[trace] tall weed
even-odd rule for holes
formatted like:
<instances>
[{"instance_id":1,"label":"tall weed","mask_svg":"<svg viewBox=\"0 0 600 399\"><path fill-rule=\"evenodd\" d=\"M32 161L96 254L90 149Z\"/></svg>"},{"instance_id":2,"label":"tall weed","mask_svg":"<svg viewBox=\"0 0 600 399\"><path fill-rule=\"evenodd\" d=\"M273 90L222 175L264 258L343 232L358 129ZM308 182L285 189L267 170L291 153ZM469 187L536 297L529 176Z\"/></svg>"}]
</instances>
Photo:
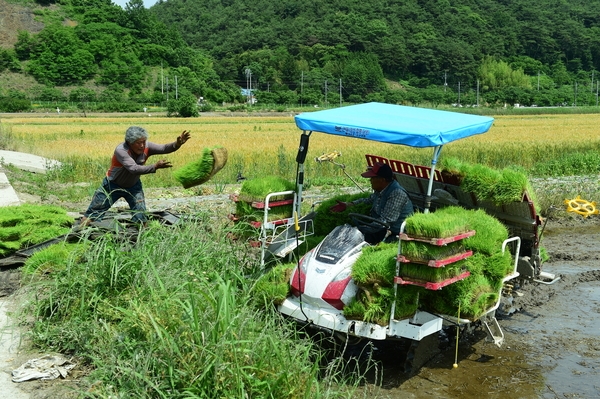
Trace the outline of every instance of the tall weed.
<instances>
[{"instance_id":1,"label":"tall weed","mask_svg":"<svg viewBox=\"0 0 600 399\"><path fill-rule=\"evenodd\" d=\"M35 283L30 305L22 310L34 319L31 325L33 342L42 348L79 356L93 368L89 381L103 381L96 389L94 397L163 398L222 398L226 397L303 398L352 397L331 385L320 387L318 361L322 355L311 342L298 336L294 328L283 321L273 308L257 310L250 297L253 281L244 277L255 270L256 262L240 253L206 214L172 227L153 225L128 241L108 234L92 243L81 259L69 258L66 269L55 272Z\"/></svg>"}]
</instances>

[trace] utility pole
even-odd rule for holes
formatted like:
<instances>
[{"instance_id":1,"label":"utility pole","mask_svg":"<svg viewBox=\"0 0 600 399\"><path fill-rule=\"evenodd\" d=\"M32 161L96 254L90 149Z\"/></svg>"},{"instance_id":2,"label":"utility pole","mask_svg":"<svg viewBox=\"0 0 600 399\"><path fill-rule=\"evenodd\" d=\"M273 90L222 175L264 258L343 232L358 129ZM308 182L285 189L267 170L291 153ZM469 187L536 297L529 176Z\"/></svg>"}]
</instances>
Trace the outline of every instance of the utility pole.
<instances>
[{"instance_id":1,"label":"utility pole","mask_svg":"<svg viewBox=\"0 0 600 399\"><path fill-rule=\"evenodd\" d=\"M301 102L301 108L303 105L303 71L301 71L301 94L300 98Z\"/></svg>"},{"instance_id":2,"label":"utility pole","mask_svg":"<svg viewBox=\"0 0 600 399\"><path fill-rule=\"evenodd\" d=\"M167 75L166 80L166 89L167 103L169 100L169 79Z\"/></svg>"},{"instance_id":3,"label":"utility pole","mask_svg":"<svg viewBox=\"0 0 600 399\"><path fill-rule=\"evenodd\" d=\"M329 105L328 104L327 95L328 93L327 80L325 80L325 106Z\"/></svg>"},{"instance_id":4,"label":"utility pole","mask_svg":"<svg viewBox=\"0 0 600 399\"><path fill-rule=\"evenodd\" d=\"M339 99L340 106L341 108L342 104L342 81L340 77L339 82L339 93L340 101Z\"/></svg>"},{"instance_id":5,"label":"utility pole","mask_svg":"<svg viewBox=\"0 0 600 399\"><path fill-rule=\"evenodd\" d=\"M446 92L447 84L447 71L444 71L444 92Z\"/></svg>"},{"instance_id":6,"label":"utility pole","mask_svg":"<svg viewBox=\"0 0 600 399\"><path fill-rule=\"evenodd\" d=\"M540 72L538 72L537 85L537 91L539 91L540 87Z\"/></svg>"},{"instance_id":7,"label":"utility pole","mask_svg":"<svg viewBox=\"0 0 600 399\"><path fill-rule=\"evenodd\" d=\"M250 68L246 68L245 71L246 78L247 80L246 84L247 88L247 102L250 103L251 103L251 76L252 72Z\"/></svg>"},{"instance_id":8,"label":"utility pole","mask_svg":"<svg viewBox=\"0 0 600 399\"><path fill-rule=\"evenodd\" d=\"M479 106L479 88L480 82L478 78L477 83L477 89L476 104L478 108Z\"/></svg>"},{"instance_id":9,"label":"utility pole","mask_svg":"<svg viewBox=\"0 0 600 399\"><path fill-rule=\"evenodd\" d=\"M164 94L164 81L163 68L163 64L161 60L161 94L165 95Z\"/></svg>"},{"instance_id":10,"label":"utility pole","mask_svg":"<svg viewBox=\"0 0 600 399\"><path fill-rule=\"evenodd\" d=\"M459 80L458 85L458 106L460 106L460 95L461 93L460 94L461 85Z\"/></svg>"}]
</instances>

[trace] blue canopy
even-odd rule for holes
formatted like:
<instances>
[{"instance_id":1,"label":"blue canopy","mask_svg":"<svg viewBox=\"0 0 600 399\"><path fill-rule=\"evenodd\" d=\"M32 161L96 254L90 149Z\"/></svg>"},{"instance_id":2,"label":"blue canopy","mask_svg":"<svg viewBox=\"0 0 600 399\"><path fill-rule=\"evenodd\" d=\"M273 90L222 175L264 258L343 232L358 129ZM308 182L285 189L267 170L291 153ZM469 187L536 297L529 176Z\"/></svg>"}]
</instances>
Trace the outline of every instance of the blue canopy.
<instances>
[{"instance_id":1,"label":"blue canopy","mask_svg":"<svg viewBox=\"0 0 600 399\"><path fill-rule=\"evenodd\" d=\"M302 130L352 137L393 144L398 144L416 147L437 147L453 141L488 131L493 122L494 118L446 111L396 105L372 102L327 110L303 113L294 117L296 124Z\"/></svg>"}]
</instances>

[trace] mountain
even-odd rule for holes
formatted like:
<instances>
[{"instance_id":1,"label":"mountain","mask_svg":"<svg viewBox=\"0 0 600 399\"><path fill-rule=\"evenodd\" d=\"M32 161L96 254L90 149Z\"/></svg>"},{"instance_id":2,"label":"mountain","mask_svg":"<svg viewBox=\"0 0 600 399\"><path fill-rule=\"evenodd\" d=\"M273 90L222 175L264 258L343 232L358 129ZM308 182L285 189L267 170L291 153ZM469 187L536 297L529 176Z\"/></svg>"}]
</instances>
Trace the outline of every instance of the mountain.
<instances>
[{"instance_id":1,"label":"mountain","mask_svg":"<svg viewBox=\"0 0 600 399\"><path fill-rule=\"evenodd\" d=\"M264 50L286 49L296 61L323 67L327 62L334 62L350 53L364 52L376 56L384 74L395 79L412 80L422 86L446 82L474 84L482 61L488 56L510 63L514 69L521 69L531 77L540 73L550 75L563 68L571 74L600 70L600 9L597 1L568 0L391 0L254 0L161 0L152 9L162 22L179 30L188 44L211 54L232 79L242 80L243 61L264 56Z\"/></svg>"},{"instance_id":2,"label":"mountain","mask_svg":"<svg viewBox=\"0 0 600 399\"><path fill-rule=\"evenodd\" d=\"M5 0L0 0L0 48L8 49L13 47L17 40L18 31L28 31L32 33L38 33L43 29L44 24L36 20L33 12L31 8L17 4L10 3Z\"/></svg>"},{"instance_id":3,"label":"mountain","mask_svg":"<svg viewBox=\"0 0 600 399\"><path fill-rule=\"evenodd\" d=\"M0 0L3 38L0 54L0 96L55 101L97 102L120 110L127 103L174 103L173 90L190 104L202 97L206 104L243 103L251 97L260 104L330 104L371 101L410 104L437 104L468 103L546 105L595 103L594 90L600 68L600 11L595 2L575 0L317 0L160 0L148 10L142 0L130 0L124 8L105 0L19 0L31 8ZM35 79L37 87L23 87L20 81Z\"/></svg>"}]
</instances>

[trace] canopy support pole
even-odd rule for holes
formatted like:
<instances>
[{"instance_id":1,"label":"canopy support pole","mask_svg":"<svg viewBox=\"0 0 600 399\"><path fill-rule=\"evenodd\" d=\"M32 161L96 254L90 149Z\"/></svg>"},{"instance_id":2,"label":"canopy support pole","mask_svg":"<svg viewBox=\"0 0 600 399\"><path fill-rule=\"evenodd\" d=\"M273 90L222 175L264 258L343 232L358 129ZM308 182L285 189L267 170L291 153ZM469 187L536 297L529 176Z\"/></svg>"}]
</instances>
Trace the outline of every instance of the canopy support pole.
<instances>
[{"instance_id":1,"label":"canopy support pole","mask_svg":"<svg viewBox=\"0 0 600 399\"><path fill-rule=\"evenodd\" d=\"M303 131L303 134L301 135L300 142L296 159L297 165L298 163L296 181L297 197L294 211L299 219L301 214L302 195L304 179L304 164L308 150L309 144L309 139L312 132Z\"/></svg>"},{"instance_id":2,"label":"canopy support pole","mask_svg":"<svg viewBox=\"0 0 600 399\"><path fill-rule=\"evenodd\" d=\"M429 209L431 205L431 196L433 188L433 184L435 173L435 168L441 151L443 146L435 146L433 156L431 163L431 167L428 186L427 192L425 200L425 206L424 213L429 213Z\"/></svg>"}]
</instances>

